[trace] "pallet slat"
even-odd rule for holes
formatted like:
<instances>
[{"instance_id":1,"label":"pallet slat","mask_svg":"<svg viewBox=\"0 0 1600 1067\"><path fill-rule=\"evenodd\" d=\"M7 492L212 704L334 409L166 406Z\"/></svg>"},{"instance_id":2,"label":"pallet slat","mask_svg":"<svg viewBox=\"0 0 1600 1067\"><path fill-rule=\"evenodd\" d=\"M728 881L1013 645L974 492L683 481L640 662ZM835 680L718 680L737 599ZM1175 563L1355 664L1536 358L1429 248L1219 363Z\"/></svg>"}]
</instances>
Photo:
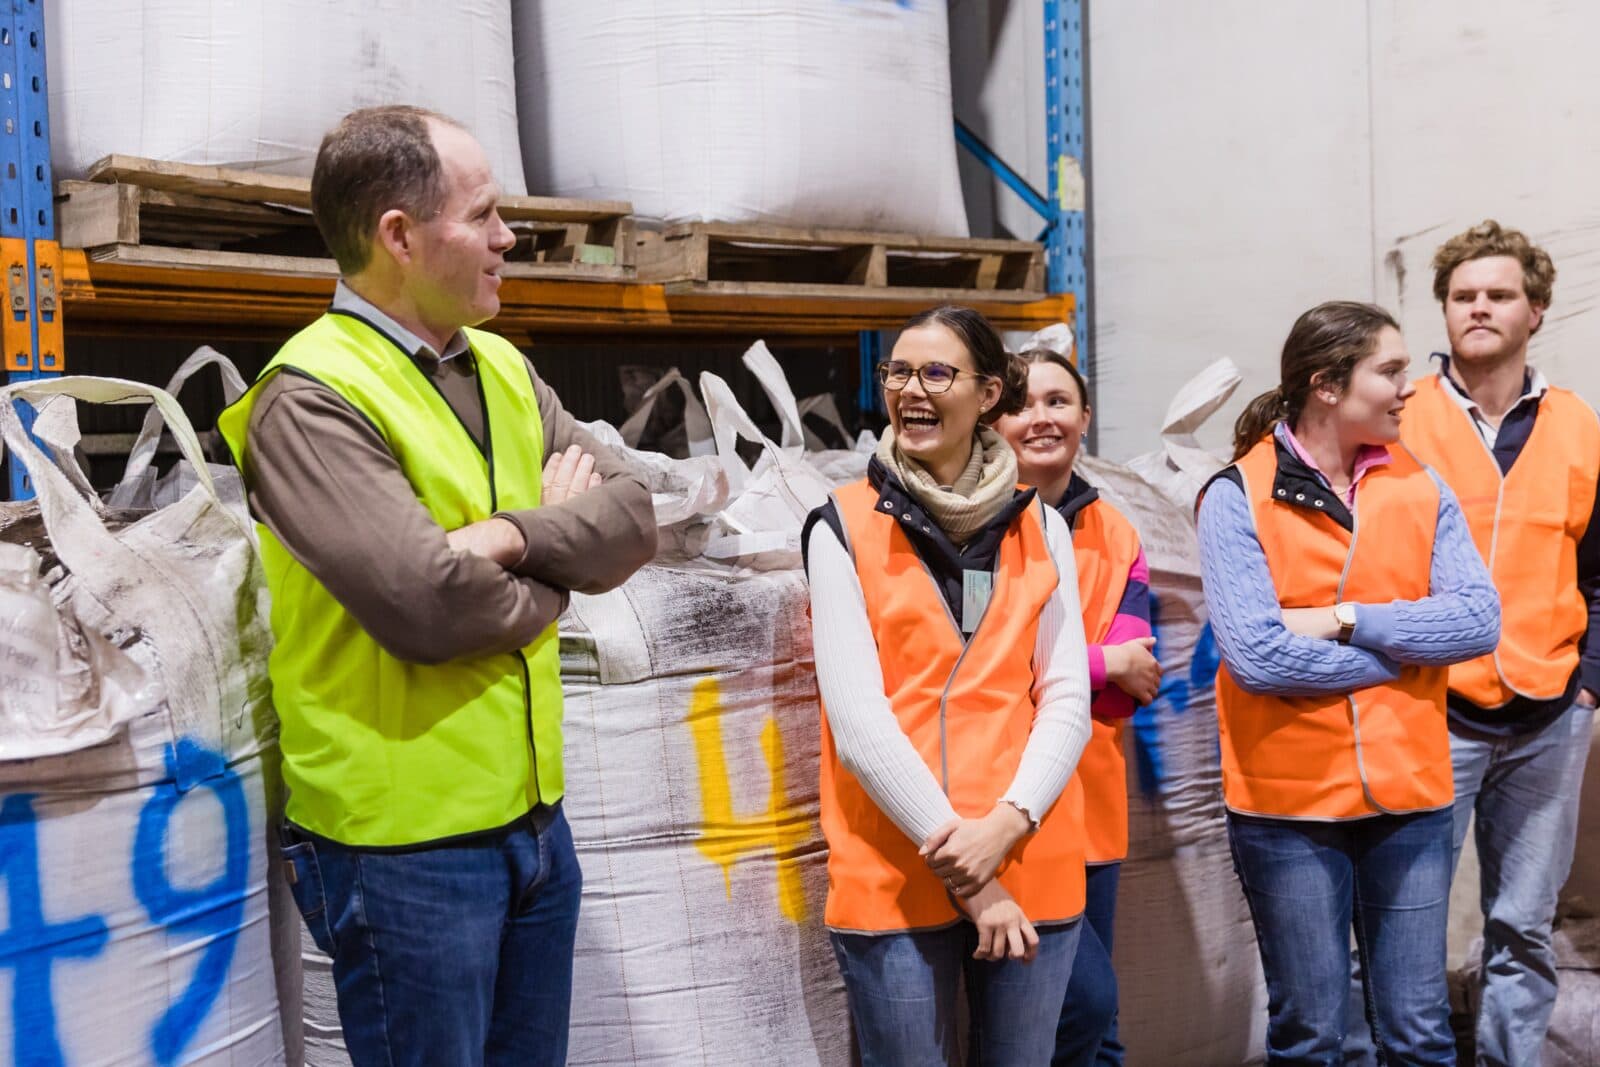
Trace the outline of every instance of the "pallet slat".
<instances>
[{"instance_id":1,"label":"pallet slat","mask_svg":"<svg viewBox=\"0 0 1600 1067\"><path fill-rule=\"evenodd\" d=\"M704 282L682 280L660 283L669 296L702 295L710 297L768 299L792 298L799 299L892 302L928 305L943 303L967 303L988 302L1008 304L1033 304L1043 299L1037 292L999 290L983 291L966 288L813 284L809 285L775 282L742 282L720 281ZM922 308L914 307L907 311L907 315Z\"/></svg>"},{"instance_id":2,"label":"pallet slat","mask_svg":"<svg viewBox=\"0 0 1600 1067\"><path fill-rule=\"evenodd\" d=\"M239 168L195 165L113 154L99 160L88 168L87 177L90 182L135 184L142 187L226 199L282 204L310 210L310 178ZM579 222L593 221L631 214L632 205L625 201L595 201L539 196L506 196L500 202L501 215L509 221L522 218Z\"/></svg>"},{"instance_id":3,"label":"pallet slat","mask_svg":"<svg viewBox=\"0 0 1600 1067\"><path fill-rule=\"evenodd\" d=\"M85 249L94 261L318 277L338 274L309 213L309 179L229 168L198 166L110 155L89 168L90 181L62 181L57 186L59 230L63 247ZM505 277L563 277L578 280L631 280L634 275L636 237L629 203L536 197L506 197L500 204L501 214L518 238L507 258Z\"/></svg>"},{"instance_id":4,"label":"pallet slat","mask_svg":"<svg viewBox=\"0 0 1600 1067\"><path fill-rule=\"evenodd\" d=\"M762 224L688 223L641 235L639 267L641 279L674 286L692 285L695 291L753 295L769 293L774 285L799 293L818 287L829 296L849 295L845 289L868 290L874 297L911 290L941 294L944 299L1036 300L1043 295L1044 265L1042 245L1032 242L985 239L935 238L870 231L785 227Z\"/></svg>"}]
</instances>

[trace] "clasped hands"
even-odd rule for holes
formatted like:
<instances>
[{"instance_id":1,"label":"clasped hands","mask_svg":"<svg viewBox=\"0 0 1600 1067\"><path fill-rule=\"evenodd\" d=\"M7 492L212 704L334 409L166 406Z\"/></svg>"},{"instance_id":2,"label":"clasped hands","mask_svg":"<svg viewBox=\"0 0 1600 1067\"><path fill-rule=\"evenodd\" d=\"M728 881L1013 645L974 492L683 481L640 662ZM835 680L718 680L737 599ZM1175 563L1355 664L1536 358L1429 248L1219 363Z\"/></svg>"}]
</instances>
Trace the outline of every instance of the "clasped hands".
<instances>
[{"instance_id":1,"label":"clasped hands","mask_svg":"<svg viewBox=\"0 0 1600 1067\"><path fill-rule=\"evenodd\" d=\"M448 532L447 541L452 549L482 556L506 568L516 565L526 553L526 543L520 527L508 519L491 517ZM601 476L594 472L594 457L575 444L549 459L542 473L541 507L559 504L601 485Z\"/></svg>"},{"instance_id":2,"label":"clasped hands","mask_svg":"<svg viewBox=\"0 0 1600 1067\"><path fill-rule=\"evenodd\" d=\"M997 871L1018 841L1032 829L1028 816L1010 803L1000 802L986 815L979 818L954 818L932 832L918 852L970 916L979 932L979 942L973 958L984 960L1018 959L1031 962L1037 952L1038 934L1015 901L996 878Z\"/></svg>"}]
</instances>

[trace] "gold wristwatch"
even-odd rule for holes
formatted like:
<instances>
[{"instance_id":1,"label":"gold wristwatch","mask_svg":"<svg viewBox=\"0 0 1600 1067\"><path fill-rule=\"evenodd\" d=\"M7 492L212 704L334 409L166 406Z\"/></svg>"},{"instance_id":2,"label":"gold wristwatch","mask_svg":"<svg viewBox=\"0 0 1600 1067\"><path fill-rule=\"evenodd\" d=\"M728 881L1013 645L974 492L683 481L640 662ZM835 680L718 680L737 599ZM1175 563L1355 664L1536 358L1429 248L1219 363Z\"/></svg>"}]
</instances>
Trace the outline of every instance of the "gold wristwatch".
<instances>
[{"instance_id":1,"label":"gold wristwatch","mask_svg":"<svg viewBox=\"0 0 1600 1067\"><path fill-rule=\"evenodd\" d=\"M1356 605L1351 602L1341 602L1335 606L1334 611L1335 617L1339 625L1337 639L1340 643L1348 644L1352 637L1356 626Z\"/></svg>"}]
</instances>

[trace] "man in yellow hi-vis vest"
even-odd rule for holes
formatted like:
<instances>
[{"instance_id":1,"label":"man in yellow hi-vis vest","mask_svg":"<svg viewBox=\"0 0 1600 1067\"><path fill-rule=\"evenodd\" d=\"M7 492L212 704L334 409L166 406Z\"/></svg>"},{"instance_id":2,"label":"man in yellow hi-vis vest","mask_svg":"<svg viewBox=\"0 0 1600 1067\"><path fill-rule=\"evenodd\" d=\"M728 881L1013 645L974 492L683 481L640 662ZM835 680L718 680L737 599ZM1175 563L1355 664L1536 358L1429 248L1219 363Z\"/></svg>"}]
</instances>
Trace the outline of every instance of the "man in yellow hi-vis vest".
<instances>
[{"instance_id":1,"label":"man in yellow hi-vis vest","mask_svg":"<svg viewBox=\"0 0 1600 1067\"><path fill-rule=\"evenodd\" d=\"M654 554L655 528L648 489L578 426L521 353L504 338L473 328L499 312L500 268L515 239L496 211L500 191L481 145L458 123L416 107L382 107L350 113L322 141L312 180L313 216L343 275L328 312L289 340L219 425L243 472L269 584L276 646L269 664L289 792L282 847L285 870L313 938L333 959L341 1022L355 1064L564 1063L581 873L562 809L561 692L555 622L570 592L613 589Z\"/></svg>"}]
</instances>

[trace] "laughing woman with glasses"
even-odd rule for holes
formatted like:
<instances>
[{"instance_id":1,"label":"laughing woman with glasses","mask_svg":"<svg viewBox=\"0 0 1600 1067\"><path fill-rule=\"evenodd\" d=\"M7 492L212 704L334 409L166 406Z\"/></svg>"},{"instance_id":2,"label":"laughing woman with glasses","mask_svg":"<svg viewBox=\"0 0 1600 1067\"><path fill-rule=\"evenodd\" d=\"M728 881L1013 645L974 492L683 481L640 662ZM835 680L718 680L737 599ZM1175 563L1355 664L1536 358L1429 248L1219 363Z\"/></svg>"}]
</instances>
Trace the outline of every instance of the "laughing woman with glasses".
<instances>
[{"instance_id":1,"label":"laughing woman with glasses","mask_svg":"<svg viewBox=\"0 0 1600 1067\"><path fill-rule=\"evenodd\" d=\"M843 487L809 517L804 534L811 591L816 668L824 707L820 818L830 850L826 922L845 984L863 1065L955 1062L955 999L964 973L975 1059L990 1066L1049 1063L1057 1015L1038 1006L1063 1002L1076 948L1085 893L1082 788L1072 776L1090 732L1088 666L1072 544L1061 516L1018 486L1015 454L989 423L1022 407L1028 372L975 310L946 306L913 317L878 372L890 425L863 481Z\"/></svg>"}]
</instances>

